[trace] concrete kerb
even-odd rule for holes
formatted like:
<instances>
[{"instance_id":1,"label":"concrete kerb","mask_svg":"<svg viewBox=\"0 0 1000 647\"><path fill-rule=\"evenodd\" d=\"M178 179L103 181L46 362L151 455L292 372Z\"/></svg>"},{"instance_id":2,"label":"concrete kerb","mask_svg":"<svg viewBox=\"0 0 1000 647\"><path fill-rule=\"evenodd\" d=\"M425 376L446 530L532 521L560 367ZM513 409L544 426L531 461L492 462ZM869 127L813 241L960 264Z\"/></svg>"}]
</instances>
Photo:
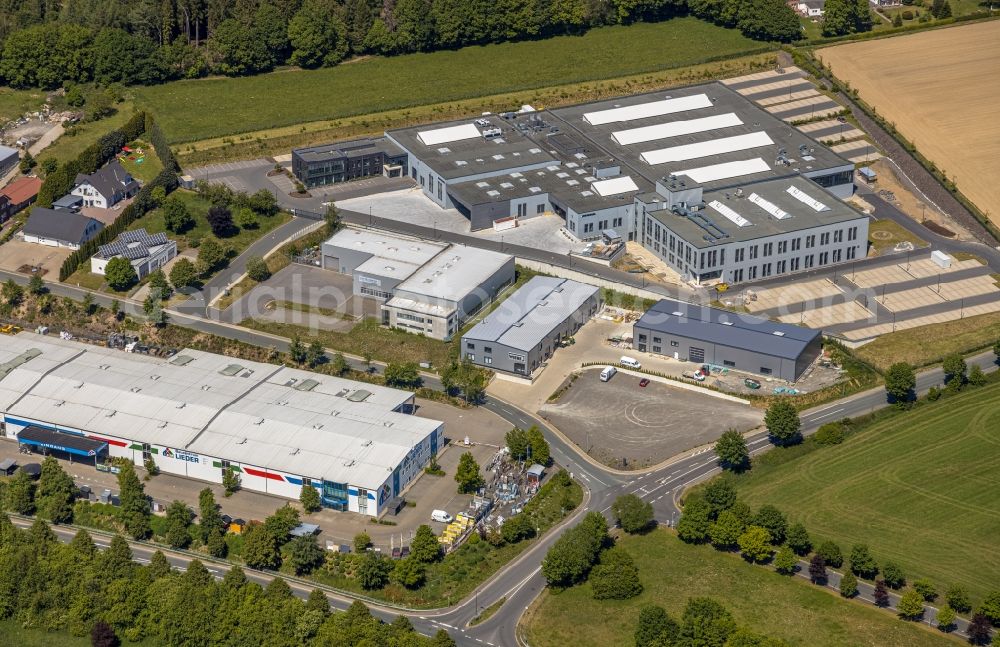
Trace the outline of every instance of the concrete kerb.
<instances>
[{"instance_id":1,"label":"concrete kerb","mask_svg":"<svg viewBox=\"0 0 1000 647\"><path fill-rule=\"evenodd\" d=\"M283 246L316 230L325 225L324 221L318 221L296 232L282 241L278 243L263 255L264 260L268 258L278 251ZM248 275L245 271L235 279L228 283L227 288L228 289L244 280ZM225 290L217 294L212 298L207 307L212 307L225 294Z\"/></svg>"}]
</instances>

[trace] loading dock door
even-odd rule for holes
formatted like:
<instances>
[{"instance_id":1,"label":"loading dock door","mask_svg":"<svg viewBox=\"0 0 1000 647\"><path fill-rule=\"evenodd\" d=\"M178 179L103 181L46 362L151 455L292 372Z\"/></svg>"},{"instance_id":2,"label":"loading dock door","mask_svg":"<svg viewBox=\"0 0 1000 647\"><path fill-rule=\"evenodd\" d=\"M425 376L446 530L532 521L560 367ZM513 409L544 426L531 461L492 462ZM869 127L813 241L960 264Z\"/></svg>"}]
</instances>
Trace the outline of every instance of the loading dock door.
<instances>
[{"instance_id":1,"label":"loading dock door","mask_svg":"<svg viewBox=\"0 0 1000 647\"><path fill-rule=\"evenodd\" d=\"M700 364L704 362L705 353L704 348L690 347L689 352L689 361Z\"/></svg>"}]
</instances>

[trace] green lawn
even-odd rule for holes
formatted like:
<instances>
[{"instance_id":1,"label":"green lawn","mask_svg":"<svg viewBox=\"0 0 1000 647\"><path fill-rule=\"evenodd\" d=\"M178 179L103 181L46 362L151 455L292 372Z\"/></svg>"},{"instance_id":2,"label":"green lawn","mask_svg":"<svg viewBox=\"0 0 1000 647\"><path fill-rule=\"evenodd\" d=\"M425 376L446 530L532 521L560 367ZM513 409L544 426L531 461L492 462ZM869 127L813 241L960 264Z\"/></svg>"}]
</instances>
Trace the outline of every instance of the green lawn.
<instances>
[{"instance_id":1,"label":"green lawn","mask_svg":"<svg viewBox=\"0 0 1000 647\"><path fill-rule=\"evenodd\" d=\"M163 168L163 166L151 144L145 141L139 140L128 143L128 146L134 151L132 154L119 156L119 160L124 168L134 177L145 183L152 181ZM136 151L142 150L141 154Z\"/></svg>"},{"instance_id":2,"label":"green lawn","mask_svg":"<svg viewBox=\"0 0 1000 647\"><path fill-rule=\"evenodd\" d=\"M386 58L376 57L317 71L283 71L254 77L184 81L135 89L138 102L152 110L172 143L184 142L287 125L562 84L615 77L687 65L769 47L744 37L738 32L692 18L678 18L669 21L594 29L582 36L563 36L543 40L470 47L457 50Z\"/></svg>"},{"instance_id":3,"label":"green lawn","mask_svg":"<svg viewBox=\"0 0 1000 647\"><path fill-rule=\"evenodd\" d=\"M1000 384L994 383L878 422L851 437L841 445L815 450L793 460L757 463L749 473L735 480L741 497L755 508L769 502L785 512L792 520L801 521L815 538L836 540L846 554L855 542L868 543L876 560L897 562L910 580L927 576L942 590L953 584L964 584L977 600L1000 583L1000 495Z\"/></svg>"},{"instance_id":4,"label":"green lawn","mask_svg":"<svg viewBox=\"0 0 1000 647\"><path fill-rule=\"evenodd\" d=\"M133 114L133 105L128 101L115 106L116 110L115 114L95 122L86 122L68 127L66 132L39 154L38 159L55 158L61 163L75 159L86 147L95 142L108 132L124 125Z\"/></svg>"},{"instance_id":5,"label":"green lawn","mask_svg":"<svg viewBox=\"0 0 1000 647\"><path fill-rule=\"evenodd\" d=\"M79 637L73 636L67 632L52 632L34 628L23 628L18 622L10 620L2 620L0 624L0 636L3 636L4 644L9 645L16 645L20 647L51 647L55 645L70 647L88 647L91 643L89 637Z\"/></svg>"},{"instance_id":6,"label":"green lawn","mask_svg":"<svg viewBox=\"0 0 1000 647\"><path fill-rule=\"evenodd\" d=\"M271 230L291 220L291 215L285 212L281 212L275 216L259 218L260 225L257 229L239 230L234 235L221 239L214 236L206 218L210 203L191 190L178 189L171 194L184 202L196 221L192 228L179 235L167 231L169 238L177 240L179 252L190 247L193 240L204 240L209 237L214 238L223 245L232 247L238 254ZM128 227L129 231L144 227L149 233L167 232L160 209L154 209Z\"/></svg>"},{"instance_id":7,"label":"green lawn","mask_svg":"<svg viewBox=\"0 0 1000 647\"><path fill-rule=\"evenodd\" d=\"M767 568L750 565L734 554L721 553L707 546L684 544L669 530L656 530L644 536L625 536L617 542L635 559L645 591L639 596L625 601L600 601L592 599L590 586L585 584L560 592L547 592L538 606L525 616L530 644L535 647L631 645L640 607L647 604L660 604L675 619L679 618L689 597L708 596L716 599L732 612L738 624L786 641L792 645L814 647L872 646L885 647L926 647L956 644L940 634L899 620L891 614L856 602L848 601L798 578L782 576Z\"/></svg>"}]
</instances>

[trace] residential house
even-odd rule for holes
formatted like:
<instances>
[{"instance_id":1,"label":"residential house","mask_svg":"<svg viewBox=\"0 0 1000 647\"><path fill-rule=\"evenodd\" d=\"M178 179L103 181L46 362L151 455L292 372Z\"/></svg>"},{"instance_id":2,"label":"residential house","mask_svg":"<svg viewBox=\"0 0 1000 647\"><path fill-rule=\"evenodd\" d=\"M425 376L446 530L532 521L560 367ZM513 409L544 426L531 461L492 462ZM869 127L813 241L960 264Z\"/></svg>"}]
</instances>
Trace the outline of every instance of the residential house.
<instances>
[{"instance_id":1,"label":"residential house","mask_svg":"<svg viewBox=\"0 0 1000 647\"><path fill-rule=\"evenodd\" d=\"M137 277L141 279L164 265L176 256L177 252L176 242L167 238L165 233L149 234L141 228L133 231L125 231L113 242L99 247L99 251L91 259L91 272L101 275L105 274L107 263L113 258L121 256L129 260L135 270Z\"/></svg>"},{"instance_id":2,"label":"residential house","mask_svg":"<svg viewBox=\"0 0 1000 647\"><path fill-rule=\"evenodd\" d=\"M41 178L25 176L14 180L0 191L0 223L4 222L34 202L42 184Z\"/></svg>"},{"instance_id":3,"label":"residential house","mask_svg":"<svg viewBox=\"0 0 1000 647\"><path fill-rule=\"evenodd\" d=\"M75 181L76 185L71 194L83 197L85 207L111 208L116 204L136 194L140 188L138 183L121 165L117 160L113 160L96 172L88 175L78 174Z\"/></svg>"},{"instance_id":4,"label":"residential house","mask_svg":"<svg viewBox=\"0 0 1000 647\"><path fill-rule=\"evenodd\" d=\"M58 211L46 208L36 207L32 211L24 227L22 234L25 242L35 243L47 246L77 249L82 245L96 236L103 227L102 223L90 217L68 211Z\"/></svg>"},{"instance_id":5,"label":"residential house","mask_svg":"<svg viewBox=\"0 0 1000 647\"><path fill-rule=\"evenodd\" d=\"M800 0L796 7L797 11L803 16L811 18L817 18L823 16L824 10L825 0Z\"/></svg>"}]
</instances>

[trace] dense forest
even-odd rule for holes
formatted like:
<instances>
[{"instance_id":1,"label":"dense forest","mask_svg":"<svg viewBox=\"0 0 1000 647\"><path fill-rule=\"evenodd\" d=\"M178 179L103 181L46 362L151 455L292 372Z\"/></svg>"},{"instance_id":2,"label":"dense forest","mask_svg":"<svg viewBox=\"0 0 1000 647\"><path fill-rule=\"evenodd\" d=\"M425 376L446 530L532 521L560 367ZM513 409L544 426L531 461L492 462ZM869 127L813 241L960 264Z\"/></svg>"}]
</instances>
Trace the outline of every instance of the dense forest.
<instances>
[{"instance_id":1,"label":"dense forest","mask_svg":"<svg viewBox=\"0 0 1000 647\"><path fill-rule=\"evenodd\" d=\"M305 600L298 599L285 581L277 577L265 588L248 581L241 568L234 566L218 581L195 559L183 573L173 570L162 553L156 552L148 566L137 564L126 541L116 534L107 550L98 551L88 532L80 530L69 545L59 542L49 525L39 518L29 530L17 529L5 514L0 514L0 620L14 621L21 626L56 632L66 631L79 636L91 635L93 645L109 645L151 639L152 644L204 646L227 645L260 645L297 647L303 645L389 647L453 647L456 643L442 630L434 638L416 634L407 618L401 617L389 625L381 622L359 601L342 613L332 613L325 594L316 590ZM53 644L59 644L58 633L53 633Z\"/></svg>"},{"instance_id":2,"label":"dense forest","mask_svg":"<svg viewBox=\"0 0 1000 647\"><path fill-rule=\"evenodd\" d=\"M400 54L581 32L596 26L661 20L685 13L741 30L746 36L761 40L790 41L800 37L799 21L783 0L16 0L0 0L0 78L14 88L56 88L67 82L149 84L210 74L247 75L265 72L286 64L309 68L333 66L351 56Z\"/></svg>"}]
</instances>

